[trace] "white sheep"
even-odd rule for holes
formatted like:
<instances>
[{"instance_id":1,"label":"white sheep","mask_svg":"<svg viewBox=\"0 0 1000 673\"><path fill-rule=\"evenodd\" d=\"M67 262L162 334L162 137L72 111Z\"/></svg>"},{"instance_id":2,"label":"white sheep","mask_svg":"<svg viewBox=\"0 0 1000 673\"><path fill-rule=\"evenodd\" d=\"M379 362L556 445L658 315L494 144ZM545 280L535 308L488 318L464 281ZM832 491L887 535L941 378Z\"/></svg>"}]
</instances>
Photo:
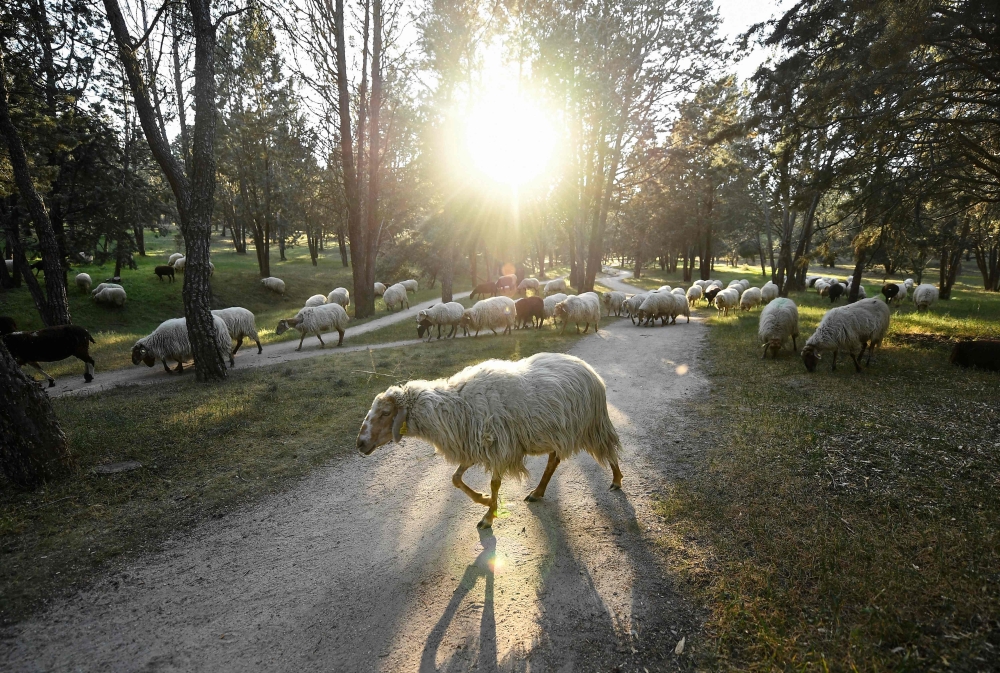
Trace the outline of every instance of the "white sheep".
<instances>
[{"instance_id":1,"label":"white sheep","mask_svg":"<svg viewBox=\"0 0 1000 673\"><path fill-rule=\"evenodd\" d=\"M329 293L329 294L326 298L326 303L337 303L346 309L346 308L350 306L350 293L345 287L337 287Z\"/></svg>"},{"instance_id":2,"label":"white sheep","mask_svg":"<svg viewBox=\"0 0 1000 673\"><path fill-rule=\"evenodd\" d=\"M669 291L673 294L682 296L686 297L686 291L681 287L674 287Z\"/></svg>"},{"instance_id":3,"label":"white sheep","mask_svg":"<svg viewBox=\"0 0 1000 673\"><path fill-rule=\"evenodd\" d=\"M842 350L850 354L858 372L862 370L858 360L869 348L868 363L870 363L873 351L882 341L889 327L890 307L876 298L860 300L845 306L831 309L825 314L816 330L807 341L802 353L804 363L808 371L814 372L822 351L834 351L832 369L835 370L837 355Z\"/></svg>"},{"instance_id":4,"label":"white sheep","mask_svg":"<svg viewBox=\"0 0 1000 673\"><path fill-rule=\"evenodd\" d=\"M814 284L814 288L818 291L816 292L822 297L828 296L829 288L832 284L827 282L827 279L820 279Z\"/></svg>"},{"instance_id":5,"label":"white sheep","mask_svg":"<svg viewBox=\"0 0 1000 673\"><path fill-rule=\"evenodd\" d=\"M177 318L164 321L150 334L137 340L132 349L132 361L135 366L142 362L151 368L157 359L161 359L165 372L171 373L166 360L173 360L177 362L176 373L183 373L183 361L193 357L185 318ZM234 364L232 341L226 324L221 317L213 315L213 323L216 333L216 346L223 357L227 357L231 368Z\"/></svg>"},{"instance_id":6,"label":"white sheep","mask_svg":"<svg viewBox=\"0 0 1000 673\"><path fill-rule=\"evenodd\" d=\"M121 285L114 283L104 282L94 288L91 292L91 296L94 297L95 296L105 289L110 288L121 288L123 289Z\"/></svg>"},{"instance_id":7,"label":"white sheep","mask_svg":"<svg viewBox=\"0 0 1000 673\"><path fill-rule=\"evenodd\" d=\"M639 309L641 305L649 293L641 292L627 298L623 305L623 309L633 322L635 324Z\"/></svg>"},{"instance_id":8,"label":"white sheep","mask_svg":"<svg viewBox=\"0 0 1000 673\"><path fill-rule=\"evenodd\" d=\"M530 502L543 498L549 480L560 462L583 450L601 464L611 466L613 491L621 488L622 476L618 463L621 444L608 413L605 384L598 374L586 363L576 357L555 353L540 353L520 361L488 360L465 369L448 379L410 381L400 386L393 386L377 396L363 422L356 443L362 455L370 455L376 448L407 435L426 440L450 463L458 466L451 482L475 502L489 508L477 527L490 528L494 522L501 480L508 475L521 479L529 475L523 460L528 455L548 455L548 464L536 488L525 499ZM489 498L476 492L462 481L465 471L476 464L491 474L491 493Z\"/></svg>"},{"instance_id":9,"label":"white sheep","mask_svg":"<svg viewBox=\"0 0 1000 673\"><path fill-rule=\"evenodd\" d=\"M387 286L380 282L374 282L373 288L375 296L383 296Z\"/></svg>"},{"instance_id":10,"label":"white sheep","mask_svg":"<svg viewBox=\"0 0 1000 673\"><path fill-rule=\"evenodd\" d=\"M532 291L535 296L539 295L541 291L541 282L534 278L525 278L517 285L517 292L526 295L528 290Z\"/></svg>"},{"instance_id":11,"label":"white sheep","mask_svg":"<svg viewBox=\"0 0 1000 673\"><path fill-rule=\"evenodd\" d=\"M760 288L752 287L745 290L741 296L740 301L740 310L748 311L760 305L762 301L762 293Z\"/></svg>"},{"instance_id":12,"label":"white sheep","mask_svg":"<svg viewBox=\"0 0 1000 673\"><path fill-rule=\"evenodd\" d=\"M546 318L553 318L556 304L566 299L568 295L564 293L557 293L550 296L545 297L543 301L544 309L544 314Z\"/></svg>"},{"instance_id":13,"label":"white sheep","mask_svg":"<svg viewBox=\"0 0 1000 673\"><path fill-rule=\"evenodd\" d=\"M339 335L337 346L342 346L345 331L349 321L349 317L344 308L337 304L328 303L321 306L302 308L294 318L280 320L275 331L277 335L281 335L291 328L298 330L301 334L300 342L295 351L301 350L305 337L312 334L318 337L320 344L320 348L326 348L321 333L336 330Z\"/></svg>"},{"instance_id":14,"label":"white sheep","mask_svg":"<svg viewBox=\"0 0 1000 673\"><path fill-rule=\"evenodd\" d=\"M92 279L90 275L86 273L79 273L75 278L75 284L82 292L86 293L90 290L92 283Z\"/></svg>"},{"instance_id":15,"label":"white sheep","mask_svg":"<svg viewBox=\"0 0 1000 673\"><path fill-rule=\"evenodd\" d=\"M460 323L462 327L475 332L474 336L478 336L479 332L484 329L490 329L495 336L497 329L501 329L504 334L511 333L516 323L516 313L515 302L510 297L498 296L484 299L477 302L470 309L465 309Z\"/></svg>"},{"instance_id":16,"label":"white sheep","mask_svg":"<svg viewBox=\"0 0 1000 673\"><path fill-rule=\"evenodd\" d=\"M317 294L313 295L307 299L304 305L306 307L314 307L323 305L327 303L327 299L323 294Z\"/></svg>"},{"instance_id":17,"label":"white sheep","mask_svg":"<svg viewBox=\"0 0 1000 673\"><path fill-rule=\"evenodd\" d=\"M172 265L176 271L183 272L186 266L186 256L181 256L183 257L178 258L174 261Z\"/></svg>"},{"instance_id":18,"label":"white sheep","mask_svg":"<svg viewBox=\"0 0 1000 673\"><path fill-rule=\"evenodd\" d=\"M676 318L680 315L685 315L687 323L690 323L690 304L684 294L673 293L674 295L674 305L671 314L672 323L676 323Z\"/></svg>"},{"instance_id":19,"label":"white sheep","mask_svg":"<svg viewBox=\"0 0 1000 673\"><path fill-rule=\"evenodd\" d=\"M663 285L656 289L657 292L671 292L673 288L669 285Z\"/></svg>"},{"instance_id":20,"label":"white sheep","mask_svg":"<svg viewBox=\"0 0 1000 673\"><path fill-rule=\"evenodd\" d=\"M715 297L715 305L718 311L721 312L724 316L728 316L729 310L734 310L739 306L740 298L740 293L736 287L731 287L719 292Z\"/></svg>"},{"instance_id":21,"label":"white sheep","mask_svg":"<svg viewBox=\"0 0 1000 673\"><path fill-rule=\"evenodd\" d=\"M929 309L939 298L939 291L933 284L922 284L917 286L913 293L913 300L917 310L921 312Z\"/></svg>"},{"instance_id":22,"label":"white sheep","mask_svg":"<svg viewBox=\"0 0 1000 673\"><path fill-rule=\"evenodd\" d=\"M285 291L285 285L284 281L276 277L262 278L260 282L266 289L277 294L284 295Z\"/></svg>"},{"instance_id":23,"label":"white sheep","mask_svg":"<svg viewBox=\"0 0 1000 673\"><path fill-rule=\"evenodd\" d=\"M739 282L742 287L743 291L746 291L751 285L748 279L740 279Z\"/></svg>"},{"instance_id":24,"label":"white sheep","mask_svg":"<svg viewBox=\"0 0 1000 673\"><path fill-rule=\"evenodd\" d=\"M411 292L415 294L418 290L418 281L413 279L409 279L400 282L401 285L404 286L407 292Z\"/></svg>"},{"instance_id":25,"label":"white sheep","mask_svg":"<svg viewBox=\"0 0 1000 673\"><path fill-rule=\"evenodd\" d=\"M96 303L105 304L121 307L126 302L127 296L126 292L121 286L116 287L105 287L91 297Z\"/></svg>"},{"instance_id":26,"label":"white sheep","mask_svg":"<svg viewBox=\"0 0 1000 673\"><path fill-rule=\"evenodd\" d=\"M254 314L247 309L240 307L231 307L212 311L213 316L221 318L225 324L231 339L236 342L232 352L234 354L239 350L245 338L251 338L258 347L258 354L262 353L262 346L256 328Z\"/></svg>"},{"instance_id":27,"label":"white sheep","mask_svg":"<svg viewBox=\"0 0 1000 673\"><path fill-rule=\"evenodd\" d=\"M704 291L702 286L696 283L688 289L685 295L690 305L702 298Z\"/></svg>"},{"instance_id":28,"label":"white sheep","mask_svg":"<svg viewBox=\"0 0 1000 673\"><path fill-rule=\"evenodd\" d=\"M406 289L404 285L397 283L386 289L383 294L383 300L386 304L387 310L392 311L395 306L402 310L404 304L409 310L409 304Z\"/></svg>"},{"instance_id":29,"label":"white sheep","mask_svg":"<svg viewBox=\"0 0 1000 673\"><path fill-rule=\"evenodd\" d=\"M625 293L619 291L603 292L601 296L603 307L609 317L613 313L617 316L621 316L622 307L626 299Z\"/></svg>"},{"instance_id":30,"label":"white sheep","mask_svg":"<svg viewBox=\"0 0 1000 673\"><path fill-rule=\"evenodd\" d=\"M179 259L185 257L184 253L175 252L169 256L167 264L173 266L174 262Z\"/></svg>"},{"instance_id":31,"label":"white sheep","mask_svg":"<svg viewBox=\"0 0 1000 673\"><path fill-rule=\"evenodd\" d=\"M768 281L761 289L761 300L763 304L768 304L779 296L779 287L771 281Z\"/></svg>"},{"instance_id":32,"label":"white sheep","mask_svg":"<svg viewBox=\"0 0 1000 673\"><path fill-rule=\"evenodd\" d=\"M766 358L768 350L772 350L775 360L785 340L790 337L792 341L793 351L797 351L797 338L799 334L798 323L798 309L794 302L787 298L776 298L769 302L764 308L760 315L759 322L758 337L764 348L762 359Z\"/></svg>"},{"instance_id":33,"label":"white sheep","mask_svg":"<svg viewBox=\"0 0 1000 673\"><path fill-rule=\"evenodd\" d=\"M676 315L675 310L676 296L671 292L654 291L647 294L637 311L637 319L640 326L644 324L648 325L657 319L661 319L661 325L669 323Z\"/></svg>"},{"instance_id":34,"label":"white sheep","mask_svg":"<svg viewBox=\"0 0 1000 673\"><path fill-rule=\"evenodd\" d=\"M568 293L569 288L565 278L558 278L549 281L544 285L543 296L547 297L547 296L558 293Z\"/></svg>"},{"instance_id":35,"label":"white sheep","mask_svg":"<svg viewBox=\"0 0 1000 673\"><path fill-rule=\"evenodd\" d=\"M595 332L598 331L601 314L601 303L596 293L588 292L580 295L570 296L555 305L554 317L563 321L561 333L565 332L566 327L569 322L575 322L577 334L579 332L579 323L584 321L585 325L584 333L587 333L590 324L595 325Z\"/></svg>"},{"instance_id":36,"label":"white sheep","mask_svg":"<svg viewBox=\"0 0 1000 673\"><path fill-rule=\"evenodd\" d=\"M703 292L707 289L710 284L709 280L698 279L698 280L693 281L693 285L696 285L701 288Z\"/></svg>"},{"instance_id":37,"label":"white sheep","mask_svg":"<svg viewBox=\"0 0 1000 673\"><path fill-rule=\"evenodd\" d=\"M463 305L457 302L449 302L434 305L427 309L420 310L417 315L416 320L418 327L418 337L423 337L425 330L428 337L428 343L431 339L431 327L436 325L438 329L438 339L441 339L441 326L451 326L451 331L446 338L454 338L457 334L458 329L461 324L465 309Z\"/></svg>"}]
</instances>

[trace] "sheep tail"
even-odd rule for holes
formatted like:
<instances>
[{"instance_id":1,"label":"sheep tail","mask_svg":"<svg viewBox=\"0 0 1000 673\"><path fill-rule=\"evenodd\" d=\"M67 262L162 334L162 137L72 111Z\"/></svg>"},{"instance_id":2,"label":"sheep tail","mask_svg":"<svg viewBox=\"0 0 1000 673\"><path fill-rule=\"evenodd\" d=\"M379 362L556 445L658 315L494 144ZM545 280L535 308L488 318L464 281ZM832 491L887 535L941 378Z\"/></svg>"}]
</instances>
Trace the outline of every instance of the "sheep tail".
<instances>
[{"instance_id":1,"label":"sheep tail","mask_svg":"<svg viewBox=\"0 0 1000 673\"><path fill-rule=\"evenodd\" d=\"M608 463L619 463L620 439L605 409L604 413L600 413L590 429L590 447L588 451L597 462L607 467Z\"/></svg>"},{"instance_id":2,"label":"sheep tail","mask_svg":"<svg viewBox=\"0 0 1000 673\"><path fill-rule=\"evenodd\" d=\"M84 333L87 339L90 343L96 343L96 341L86 329L84 329Z\"/></svg>"}]
</instances>

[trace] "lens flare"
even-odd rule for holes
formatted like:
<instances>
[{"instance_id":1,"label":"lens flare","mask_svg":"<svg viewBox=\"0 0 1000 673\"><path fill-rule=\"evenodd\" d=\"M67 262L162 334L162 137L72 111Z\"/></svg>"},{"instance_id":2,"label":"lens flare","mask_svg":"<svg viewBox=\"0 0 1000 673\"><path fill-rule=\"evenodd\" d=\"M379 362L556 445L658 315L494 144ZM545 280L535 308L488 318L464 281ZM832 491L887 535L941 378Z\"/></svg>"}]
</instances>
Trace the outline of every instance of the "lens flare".
<instances>
[{"instance_id":1,"label":"lens flare","mask_svg":"<svg viewBox=\"0 0 1000 673\"><path fill-rule=\"evenodd\" d=\"M473 164L479 172L495 182L512 186L522 185L535 179L547 168L556 140L555 128L547 116L536 106L525 100L496 100L483 102L474 108L466 119L465 140L467 149Z\"/></svg>"}]
</instances>

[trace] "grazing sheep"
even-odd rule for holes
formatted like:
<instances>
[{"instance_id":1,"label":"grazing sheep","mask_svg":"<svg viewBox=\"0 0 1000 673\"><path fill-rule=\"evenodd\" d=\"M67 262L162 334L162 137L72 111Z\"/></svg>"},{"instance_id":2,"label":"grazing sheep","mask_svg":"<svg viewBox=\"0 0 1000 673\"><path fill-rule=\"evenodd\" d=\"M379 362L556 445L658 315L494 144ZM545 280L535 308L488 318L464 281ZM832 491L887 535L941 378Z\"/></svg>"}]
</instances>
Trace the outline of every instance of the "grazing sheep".
<instances>
[{"instance_id":1,"label":"grazing sheep","mask_svg":"<svg viewBox=\"0 0 1000 673\"><path fill-rule=\"evenodd\" d=\"M529 320L536 329L543 325L545 317L545 309L544 300L540 297L534 296L520 299L515 302L515 306L516 322L519 329L524 328Z\"/></svg>"},{"instance_id":2,"label":"grazing sheep","mask_svg":"<svg viewBox=\"0 0 1000 673\"><path fill-rule=\"evenodd\" d=\"M496 282L496 285L498 293L506 291L515 292L518 284L517 278L516 274L509 274L499 277Z\"/></svg>"},{"instance_id":3,"label":"grazing sheep","mask_svg":"<svg viewBox=\"0 0 1000 673\"><path fill-rule=\"evenodd\" d=\"M603 306L609 317L613 312L616 316L620 317L623 305L626 299L625 293L619 291L603 292L601 296Z\"/></svg>"},{"instance_id":4,"label":"grazing sheep","mask_svg":"<svg viewBox=\"0 0 1000 673\"><path fill-rule=\"evenodd\" d=\"M127 295L125 291L122 287L106 287L91 297L96 303L112 305L119 307L123 306L127 299Z\"/></svg>"},{"instance_id":5,"label":"grazing sheep","mask_svg":"<svg viewBox=\"0 0 1000 673\"><path fill-rule=\"evenodd\" d=\"M896 297L900 294L901 290L900 284L892 283L886 283L882 286L881 293L884 297L887 304L896 303Z\"/></svg>"},{"instance_id":6,"label":"grazing sheep","mask_svg":"<svg viewBox=\"0 0 1000 673\"><path fill-rule=\"evenodd\" d=\"M692 304L697 301L703 297L704 291L702 286L698 284L693 284L687 291L685 294L690 304Z\"/></svg>"},{"instance_id":7,"label":"grazing sheep","mask_svg":"<svg viewBox=\"0 0 1000 673\"><path fill-rule=\"evenodd\" d=\"M47 379L49 388L55 386L55 380L39 366L38 362L55 362L70 357L76 357L85 363L85 381L89 383L93 380L95 362L89 354L89 344L96 342L85 328L73 325L60 325L27 332L14 331L3 335L2 341L19 366L29 365L40 372Z\"/></svg>"},{"instance_id":8,"label":"grazing sheep","mask_svg":"<svg viewBox=\"0 0 1000 673\"><path fill-rule=\"evenodd\" d=\"M673 294L686 297L686 292L683 288L679 287L674 287L669 291Z\"/></svg>"},{"instance_id":9,"label":"grazing sheep","mask_svg":"<svg viewBox=\"0 0 1000 673\"><path fill-rule=\"evenodd\" d=\"M921 284L913 291L913 300L916 307L917 311L922 312L927 310L939 299L939 292L937 288L931 284Z\"/></svg>"},{"instance_id":10,"label":"grazing sheep","mask_svg":"<svg viewBox=\"0 0 1000 673\"><path fill-rule=\"evenodd\" d=\"M13 317L5 316L0 316L0 336L17 331L17 324Z\"/></svg>"},{"instance_id":11,"label":"grazing sheep","mask_svg":"<svg viewBox=\"0 0 1000 673\"><path fill-rule=\"evenodd\" d=\"M669 285L663 285L658 288L657 288L656 292L671 292L673 288Z\"/></svg>"},{"instance_id":12,"label":"grazing sheep","mask_svg":"<svg viewBox=\"0 0 1000 673\"><path fill-rule=\"evenodd\" d=\"M301 350L304 339L311 334L316 335L320 343L320 348L326 348L321 336L322 332L336 330L339 335L337 346L342 346L345 331L349 321L349 317L344 308L338 304L329 303L321 306L304 308L299 311L294 318L280 320L275 331L277 335L281 335L291 328L297 329L301 334L300 341L296 351Z\"/></svg>"},{"instance_id":13,"label":"grazing sheep","mask_svg":"<svg viewBox=\"0 0 1000 673\"><path fill-rule=\"evenodd\" d=\"M822 351L834 351L831 370L835 370L837 355L841 349L850 354L859 373L861 369L858 359L863 356L866 347L869 351L868 360L869 365L874 349L880 344L889 327L890 308L884 303L873 298L863 300L841 307L833 308L825 314L816 330L807 341L802 353L803 360L807 370L811 372L815 370Z\"/></svg>"},{"instance_id":14,"label":"grazing sheep","mask_svg":"<svg viewBox=\"0 0 1000 673\"><path fill-rule=\"evenodd\" d=\"M261 279L260 283L268 290L277 294L284 295L285 291L285 285L284 281L276 277L269 277Z\"/></svg>"},{"instance_id":15,"label":"grazing sheep","mask_svg":"<svg viewBox=\"0 0 1000 673\"><path fill-rule=\"evenodd\" d=\"M828 286L827 291L827 297L828 295L832 304L841 296L847 294L847 290L844 284L839 281Z\"/></svg>"},{"instance_id":16,"label":"grazing sheep","mask_svg":"<svg viewBox=\"0 0 1000 673\"><path fill-rule=\"evenodd\" d=\"M476 300L475 299L477 295L481 298L485 298L487 295L491 297L497 296L497 287L495 282L487 282L476 285L472 292L470 294L470 299Z\"/></svg>"},{"instance_id":17,"label":"grazing sheep","mask_svg":"<svg viewBox=\"0 0 1000 673\"><path fill-rule=\"evenodd\" d=\"M761 289L761 301L763 304L767 304L779 297L779 291L778 286L771 281L768 281Z\"/></svg>"},{"instance_id":18,"label":"grazing sheep","mask_svg":"<svg viewBox=\"0 0 1000 673\"><path fill-rule=\"evenodd\" d=\"M434 305L430 308L419 311L416 318L418 325L418 337L422 338L426 331L429 342L431 338L431 327L436 325L438 329L437 339L441 339L441 326L450 326L451 330L446 338L454 338L461 323L465 308L459 302L449 302Z\"/></svg>"},{"instance_id":19,"label":"grazing sheep","mask_svg":"<svg viewBox=\"0 0 1000 673\"><path fill-rule=\"evenodd\" d=\"M712 285L705 292L704 297L708 305L714 305L714 301L717 296L722 290L722 288L718 286Z\"/></svg>"},{"instance_id":20,"label":"grazing sheep","mask_svg":"<svg viewBox=\"0 0 1000 673\"><path fill-rule=\"evenodd\" d=\"M758 337L764 348L762 359L766 358L768 350L772 350L775 360L785 340L791 337L792 341L793 351L797 351L797 338L799 334L798 323L798 309L794 302L787 298L776 298L767 304L762 311L759 320Z\"/></svg>"},{"instance_id":21,"label":"grazing sheep","mask_svg":"<svg viewBox=\"0 0 1000 673\"><path fill-rule=\"evenodd\" d=\"M186 266L186 257L182 256L174 261L172 265L175 271L183 272Z\"/></svg>"},{"instance_id":22,"label":"grazing sheep","mask_svg":"<svg viewBox=\"0 0 1000 673\"><path fill-rule=\"evenodd\" d=\"M79 273L75 278L75 282L77 286L83 293L87 293L90 289L92 284L92 279L90 275L86 273Z\"/></svg>"},{"instance_id":23,"label":"grazing sheep","mask_svg":"<svg viewBox=\"0 0 1000 673\"><path fill-rule=\"evenodd\" d=\"M173 282L175 278L175 270L173 266L167 265L159 265L154 268L154 274L158 276L158 280L162 282L163 277L165 276L169 277L170 281Z\"/></svg>"},{"instance_id":24,"label":"grazing sheep","mask_svg":"<svg viewBox=\"0 0 1000 673\"><path fill-rule=\"evenodd\" d=\"M339 287L332 290L326 298L326 303L335 303L340 305L346 309L346 308L350 306L350 293L345 287Z\"/></svg>"},{"instance_id":25,"label":"grazing sheep","mask_svg":"<svg viewBox=\"0 0 1000 673\"><path fill-rule=\"evenodd\" d=\"M746 291L751 285L748 279L740 279L739 282L741 286L743 291Z\"/></svg>"},{"instance_id":26,"label":"grazing sheep","mask_svg":"<svg viewBox=\"0 0 1000 673\"><path fill-rule=\"evenodd\" d=\"M185 318L176 318L164 321L150 334L137 340L132 349L132 361L135 366L142 362L150 367L154 366L156 360L161 359L165 372L172 373L166 361L171 360L178 362L174 373L183 374L183 361L192 357L192 353ZM213 315L213 324L216 331L216 345L220 353L228 355L230 367L234 366L234 359L232 353L232 342L227 325L221 317Z\"/></svg>"},{"instance_id":27,"label":"grazing sheep","mask_svg":"<svg viewBox=\"0 0 1000 673\"><path fill-rule=\"evenodd\" d=\"M525 278L517 285L517 293L526 295L528 290L532 291L535 296L539 295L541 286L540 282L534 278Z\"/></svg>"},{"instance_id":28,"label":"grazing sheep","mask_svg":"<svg viewBox=\"0 0 1000 673\"><path fill-rule=\"evenodd\" d=\"M806 288L813 288L816 282L822 278L819 276L806 276Z\"/></svg>"},{"instance_id":29,"label":"grazing sheep","mask_svg":"<svg viewBox=\"0 0 1000 673\"><path fill-rule=\"evenodd\" d=\"M541 353L519 361L488 360L465 369L448 379L410 381L400 386L393 386L377 396L364 420L357 439L357 449L365 456L391 440L398 443L404 434L428 441L449 463L458 465L451 482L474 501L489 508L477 527L490 528L494 522L501 480L508 474L520 479L528 475L524 462L525 456L548 454L548 464L536 488L525 499L531 503L544 497L547 485L559 463L583 449L603 465L609 465L613 475L611 490L621 489L622 476L618 463L620 441L608 414L605 383L589 365L574 356L554 353ZM491 493L489 497L476 493L461 479L466 471L478 464L491 474Z\"/></svg>"},{"instance_id":30,"label":"grazing sheep","mask_svg":"<svg viewBox=\"0 0 1000 673\"><path fill-rule=\"evenodd\" d=\"M545 318L554 318L555 305L567 298L568 295L561 293L557 293L550 296L545 297L543 301L544 305L544 314Z\"/></svg>"},{"instance_id":31,"label":"grazing sheep","mask_svg":"<svg viewBox=\"0 0 1000 673\"><path fill-rule=\"evenodd\" d=\"M740 298L740 294L734 286L722 291L715 295L715 306L720 313L727 317L730 309L734 310L739 306Z\"/></svg>"},{"instance_id":32,"label":"grazing sheep","mask_svg":"<svg viewBox=\"0 0 1000 673\"><path fill-rule=\"evenodd\" d=\"M327 303L327 299L323 294L317 294L313 295L307 299L304 305L306 307L314 307L323 305Z\"/></svg>"},{"instance_id":33,"label":"grazing sheep","mask_svg":"<svg viewBox=\"0 0 1000 673\"><path fill-rule=\"evenodd\" d=\"M95 287L91 292L91 296L94 297L105 289L110 288L121 288L123 289L121 285L114 283L108 282L104 282Z\"/></svg>"},{"instance_id":34,"label":"grazing sheep","mask_svg":"<svg viewBox=\"0 0 1000 673\"><path fill-rule=\"evenodd\" d=\"M816 289L819 296L824 297L828 296L829 287L831 286L831 283L828 283L826 279L821 278L814 284L814 288Z\"/></svg>"},{"instance_id":35,"label":"grazing sheep","mask_svg":"<svg viewBox=\"0 0 1000 673\"><path fill-rule=\"evenodd\" d=\"M709 285L711 281L699 279L694 281L693 280L693 285L696 285L701 288L703 292Z\"/></svg>"},{"instance_id":36,"label":"grazing sheep","mask_svg":"<svg viewBox=\"0 0 1000 673\"><path fill-rule=\"evenodd\" d=\"M399 283L401 285L405 288L407 292L411 292L415 294L418 290L418 281L413 279L407 279L409 280L404 280Z\"/></svg>"},{"instance_id":37,"label":"grazing sheep","mask_svg":"<svg viewBox=\"0 0 1000 673\"><path fill-rule=\"evenodd\" d=\"M636 323L639 309L645 299L649 293L638 293L626 299L623 305L623 309L634 325Z\"/></svg>"},{"instance_id":38,"label":"grazing sheep","mask_svg":"<svg viewBox=\"0 0 1000 673\"><path fill-rule=\"evenodd\" d=\"M225 309L213 310L212 315L222 319L226 326L232 340L236 342L232 351L234 355L240 348L245 337L252 339L258 347L258 354L262 353L262 348L256 328L254 314L247 309L240 307L230 307Z\"/></svg>"},{"instance_id":39,"label":"grazing sheep","mask_svg":"<svg viewBox=\"0 0 1000 673\"><path fill-rule=\"evenodd\" d=\"M558 278L549 281L544 285L543 296L547 297L547 296L558 293L568 293L569 287L565 279L566 278Z\"/></svg>"},{"instance_id":40,"label":"grazing sheep","mask_svg":"<svg viewBox=\"0 0 1000 673\"><path fill-rule=\"evenodd\" d=\"M990 371L1000 371L1000 340L987 340L963 340L955 344L950 355L950 363L967 368L978 368Z\"/></svg>"},{"instance_id":41,"label":"grazing sheep","mask_svg":"<svg viewBox=\"0 0 1000 673\"><path fill-rule=\"evenodd\" d=\"M588 292L580 295L570 296L555 305L554 316L564 322L561 333L565 332L566 327L569 322L575 322L577 334L579 332L579 323L584 321L585 325L584 333L587 333L590 324L594 324L596 333L598 331L601 314L600 300L594 292Z\"/></svg>"},{"instance_id":42,"label":"grazing sheep","mask_svg":"<svg viewBox=\"0 0 1000 673\"><path fill-rule=\"evenodd\" d=\"M387 310L392 311L397 305L400 310L405 306L409 310L409 303L406 288L402 284L398 283L387 288L383 294L383 300L386 304Z\"/></svg>"},{"instance_id":43,"label":"grazing sheep","mask_svg":"<svg viewBox=\"0 0 1000 673\"><path fill-rule=\"evenodd\" d=\"M465 309L461 323L463 327L475 332L476 337L482 329L489 329L496 335L496 329L502 329L504 334L511 333L516 321L516 309L515 302L508 297L498 296L478 301L471 309Z\"/></svg>"},{"instance_id":44,"label":"grazing sheep","mask_svg":"<svg viewBox=\"0 0 1000 673\"><path fill-rule=\"evenodd\" d=\"M374 282L373 288L375 296L382 297L386 289L386 285L380 282Z\"/></svg>"},{"instance_id":45,"label":"grazing sheep","mask_svg":"<svg viewBox=\"0 0 1000 673\"><path fill-rule=\"evenodd\" d=\"M170 255L167 262L168 265L172 266L176 260L177 260L182 258L186 256L182 253L177 252Z\"/></svg>"},{"instance_id":46,"label":"grazing sheep","mask_svg":"<svg viewBox=\"0 0 1000 673\"><path fill-rule=\"evenodd\" d=\"M670 292L664 292L657 291L648 293L637 311L638 326L648 325L652 323L657 319L661 319L661 325L669 323L672 316L676 316L675 309L675 305L676 297Z\"/></svg>"},{"instance_id":47,"label":"grazing sheep","mask_svg":"<svg viewBox=\"0 0 1000 673\"><path fill-rule=\"evenodd\" d=\"M762 293L760 288L752 287L745 290L741 296L740 301L740 310L748 311L760 305L762 301Z\"/></svg>"}]
</instances>

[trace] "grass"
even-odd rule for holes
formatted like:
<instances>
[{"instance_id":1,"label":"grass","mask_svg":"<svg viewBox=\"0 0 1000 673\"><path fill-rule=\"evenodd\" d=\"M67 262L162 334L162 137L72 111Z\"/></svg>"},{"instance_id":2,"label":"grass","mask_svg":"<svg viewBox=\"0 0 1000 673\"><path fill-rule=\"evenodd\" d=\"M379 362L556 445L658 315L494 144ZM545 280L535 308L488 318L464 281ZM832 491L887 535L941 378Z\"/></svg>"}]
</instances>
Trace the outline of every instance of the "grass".
<instances>
[{"instance_id":1,"label":"grass","mask_svg":"<svg viewBox=\"0 0 1000 673\"><path fill-rule=\"evenodd\" d=\"M893 313L891 330L877 361L860 375L847 360L831 374L828 359L811 375L787 348L776 361L761 361L756 334L758 311L729 318L713 317L705 363L713 387L707 399L690 403L688 441L703 444L708 459L701 471L666 494L661 509L671 532L662 539L669 558L708 609L707 646L701 649L700 666L714 670L988 670L1000 659L1000 418L997 373L956 369L948 364L949 337L1000 335L1000 296L973 288L974 277L965 277L951 301L938 303L929 314L917 314L909 306ZM830 304L811 292L791 295L800 307L800 348ZM739 274L722 269L715 275L726 280Z\"/></svg>"},{"instance_id":2,"label":"grass","mask_svg":"<svg viewBox=\"0 0 1000 673\"><path fill-rule=\"evenodd\" d=\"M113 563L156 548L174 531L229 512L286 488L295 479L338 456L353 451L357 430L375 395L399 380L443 377L489 357L516 359L539 352L565 350L578 338L574 335L561 336L552 329L515 331L511 337L488 336L400 348L360 352L232 372L223 392L218 385L202 385L189 378L164 387L148 386L119 388L99 395L55 399L53 403L70 442L77 466L75 474L31 494L0 487L0 624L19 620L57 593L77 588ZM108 476L95 475L94 466L125 460L141 461L141 469ZM381 331L403 329L396 324L372 334L375 340L390 340ZM412 324L405 322L408 337L416 336Z\"/></svg>"},{"instance_id":3,"label":"grass","mask_svg":"<svg viewBox=\"0 0 1000 673\"><path fill-rule=\"evenodd\" d=\"M236 254L229 240L212 236L212 259L216 269L212 279L213 307L243 306L254 312L262 344L298 339L299 335L293 330L280 336L273 333L279 319L293 316L313 294L327 294L336 287L344 286L353 292L351 269L343 267L337 250L332 248L319 255L317 267L312 267L307 246L286 247L287 262L278 261L277 249L272 250L271 274L286 281L286 295L278 296L260 286L255 253L251 245L246 255ZM137 339L149 333L164 320L183 316L182 287L183 275L178 272L175 282L159 281L152 271L156 265L165 264L168 255L179 250L173 237L146 236L147 257L136 257L138 271L122 271L123 284L128 294L126 305L119 309L98 305L74 286L69 288L70 308L74 323L88 328L97 342L90 349L98 372L131 367L131 347ZM2 314L14 317L20 329L35 329L43 325L25 286L3 293ZM78 272L91 274L95 285L113 274L114 264L101 267L90 265L74 267L70 274L70 283ZM82 362L70 359L44 367L53 376L82 374ZM424 287L409 299L412 304L440 297L440 284L431 289ZM384 303L378 298L375 317L388 315ZM468 289L468 280L459 278L455 284L455 292ZM358 337L352 343L364 343L364 337ZM372 318L351 322L355 326Z\"/></svg>"}]
</instances>

